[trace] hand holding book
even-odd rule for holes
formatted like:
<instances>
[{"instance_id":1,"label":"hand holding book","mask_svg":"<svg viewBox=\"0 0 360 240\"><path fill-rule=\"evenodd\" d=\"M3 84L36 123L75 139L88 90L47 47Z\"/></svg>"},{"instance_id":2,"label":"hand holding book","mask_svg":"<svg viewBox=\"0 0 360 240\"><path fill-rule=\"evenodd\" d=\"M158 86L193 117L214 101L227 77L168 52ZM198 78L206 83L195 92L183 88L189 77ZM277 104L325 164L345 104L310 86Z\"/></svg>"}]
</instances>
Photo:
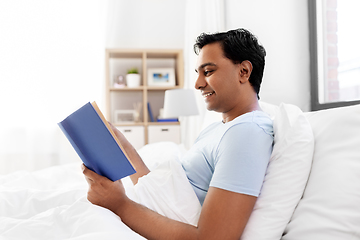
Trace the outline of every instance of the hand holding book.
<instances>
[{"instance_id":1,"label":"hand holding book","mask_svg":"<svg viewBox=\"0 0 360 240\"><path fill-rule=\"evenodd\" d=\"M107 121L105 119L95 102L91 104L88 103L70 115L68 117L58 124L61 129L72 145L87 168L114 181L133 174L136 172L122 145Z\"/></svg>"},{"instance_id":2,"label":"hand holding book","mask_svg":"<svg viewBox=\"0 0 360 240\"><path fill-rule=\"evenodd\" d=\"M114 126L109 122L109 124L115 135L118 139L120 143L126 151L128 158L132 160L133 165L136 169L136 173L130 176L131 179L134 185L137 183L139 178L149 173L150 171L144 163L140 156L137 152L136 150L121 132Z\"/></svg>"}]
</instances>

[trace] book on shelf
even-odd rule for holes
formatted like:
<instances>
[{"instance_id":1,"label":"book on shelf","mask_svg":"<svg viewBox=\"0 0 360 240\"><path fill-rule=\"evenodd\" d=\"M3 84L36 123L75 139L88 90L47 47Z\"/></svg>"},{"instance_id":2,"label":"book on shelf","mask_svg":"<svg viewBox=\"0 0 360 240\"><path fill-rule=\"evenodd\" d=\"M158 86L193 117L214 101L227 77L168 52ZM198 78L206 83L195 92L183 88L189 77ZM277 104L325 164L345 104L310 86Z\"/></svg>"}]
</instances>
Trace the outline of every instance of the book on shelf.
<instances>
[{"instance_id":1,"label":"book on shelf","mask_svg":"<svg viewBox=\"0 0 360 240\"><path fill-rule=\"evenodd\" d=\"M159 118L158 117L157 122L178 122L178 118Z\"/></svg>"},{"instance_id":2,"label":"book on shelf","mask_svg":"<svg viewBox=\"0 0 360 240\"><path fill-rule=\"evenodd\" d=\"M154 122L154 117L153 116L151 107L149 102L147 103L148 111L151 123L152 122Z\"/></svg>"},{"instance_id":3,"label":"book on shelf","mask_svg":"<svg viewBox=\"0 0 360 240\"><path fill-rule=\"evenodd\" d=\"M113 181L115 181L127 176L134 174L136 172L122 145L121 144L95 102L91 103L89 102L71 114L58 124L61 129L81 159L87 168L94 171L100 175L104 176Z\"/></svg>"}]
</instances>

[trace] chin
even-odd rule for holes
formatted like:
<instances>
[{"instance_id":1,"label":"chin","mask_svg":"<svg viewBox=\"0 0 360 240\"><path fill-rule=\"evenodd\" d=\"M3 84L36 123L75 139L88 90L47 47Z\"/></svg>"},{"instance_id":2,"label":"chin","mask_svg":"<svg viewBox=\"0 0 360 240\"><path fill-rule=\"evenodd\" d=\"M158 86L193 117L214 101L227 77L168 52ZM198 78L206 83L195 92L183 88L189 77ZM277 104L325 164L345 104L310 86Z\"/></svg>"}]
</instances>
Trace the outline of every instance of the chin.
<instances>
[{"instance_id":1,"label":"chin","mask_svg":"<svg viewBox=\"0 0 360 240\"><path fill-rule=\"evenodd\" d=\"M219 112L216 107L208 105L206 107L208 111L212 111Z\"/></svg>"},{"instance_id":2,"label":"chin","mask_svg":"<svg viewBox=\"0 0 360 240\"><path fill-rule=\"evenodd\" d=\"M213 111L214 110L211 106L207 104L206 107L207 110L209 111Z\"/></svg>"}]
</instances>

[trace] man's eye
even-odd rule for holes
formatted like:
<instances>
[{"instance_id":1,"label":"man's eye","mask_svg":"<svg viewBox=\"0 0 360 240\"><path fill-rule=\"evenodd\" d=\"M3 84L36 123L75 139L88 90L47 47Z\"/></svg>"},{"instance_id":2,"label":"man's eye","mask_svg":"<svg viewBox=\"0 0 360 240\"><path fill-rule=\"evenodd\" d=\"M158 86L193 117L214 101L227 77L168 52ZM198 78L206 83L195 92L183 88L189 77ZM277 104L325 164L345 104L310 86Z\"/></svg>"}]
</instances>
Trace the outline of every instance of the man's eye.
<instances>
[{"instance_id":1,"label":"man's eye","mask_svg":"<svg viewBox=\"0 0 360 240\"><path fill-rule=\"evenodd\" d=\"M212 72L214 71L212 70L208 70L210 71L204 71L204 75L207 76Z\"/></svg>"}]
</instances>

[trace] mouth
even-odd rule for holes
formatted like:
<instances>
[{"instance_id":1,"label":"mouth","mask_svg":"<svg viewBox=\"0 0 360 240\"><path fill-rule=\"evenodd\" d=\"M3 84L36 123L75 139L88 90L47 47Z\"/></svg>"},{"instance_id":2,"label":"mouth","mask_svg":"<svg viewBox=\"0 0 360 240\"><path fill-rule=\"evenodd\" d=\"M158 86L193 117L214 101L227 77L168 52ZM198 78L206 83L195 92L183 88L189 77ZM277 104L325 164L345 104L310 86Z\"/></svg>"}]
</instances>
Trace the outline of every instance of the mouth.
<instances>
[{"instance_id":1,"label":"mouth","mask_svg":"<svg viewBox=\"0 0 360 240\"><path fill-rule=\"evenodd\" d=\"M202 93L202 96L205 98L210 96L214 94L216 92L213 91L211 92Z\"/></svg>"}]
</instances>

